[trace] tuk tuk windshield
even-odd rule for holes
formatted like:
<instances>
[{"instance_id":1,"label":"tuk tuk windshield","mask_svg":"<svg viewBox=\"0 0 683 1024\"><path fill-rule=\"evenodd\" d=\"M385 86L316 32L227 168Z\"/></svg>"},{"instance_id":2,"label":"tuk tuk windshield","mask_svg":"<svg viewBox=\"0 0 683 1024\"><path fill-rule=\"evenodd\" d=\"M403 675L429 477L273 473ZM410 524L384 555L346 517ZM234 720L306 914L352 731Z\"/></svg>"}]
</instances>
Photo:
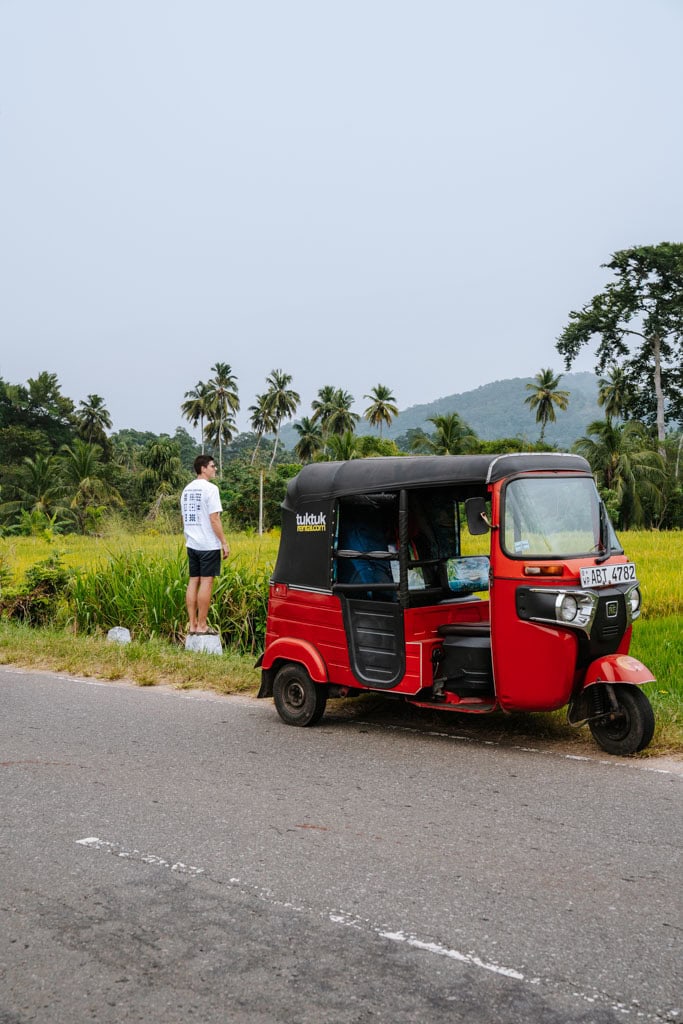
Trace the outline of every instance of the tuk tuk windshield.
<instances>
[{"instance_id":1,"label":"tuk tuk windshield","mask_svg":"<svg viewBox=\"0 0 683 1024\"><path fill-rule=\"evenodd\" d=\"M513 479L507 485L504 496L502 542L504 550L513 557L575 557L609 551L624 553L601 503L593 479L587 477L539 476Z\"/></svg>"}]
</instances>

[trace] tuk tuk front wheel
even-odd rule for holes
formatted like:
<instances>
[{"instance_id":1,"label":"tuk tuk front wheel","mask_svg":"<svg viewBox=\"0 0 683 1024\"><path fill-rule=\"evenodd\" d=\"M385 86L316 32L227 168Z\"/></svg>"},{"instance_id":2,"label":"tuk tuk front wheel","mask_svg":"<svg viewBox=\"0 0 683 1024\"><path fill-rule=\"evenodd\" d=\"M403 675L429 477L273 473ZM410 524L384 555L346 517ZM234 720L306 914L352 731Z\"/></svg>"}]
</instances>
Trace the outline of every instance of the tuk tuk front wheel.
<instances>
[{"instance_id":1,"label":"tuk tuk front wheel","mask_svg":"<svg viewBox=\"0 0 683 1024\"><path fill-rule=\"evenodd\" d=\"M636 685L614 685L613 689L619 708L618 713L588 722L589 727L594 738L600 747L610 754L626 756L644 749L652 739L655 726L654 713L647 697Z\"/></svg>"},{"instance_id":2,"label":"tuk tuk front wheel","mask_svg":"<svg viewBox=\"0 0 683 1024\"><path fill-rule=\"evenodd\" d=\"M289 664L282 667L276 674L273 685L274 702L279 715L286 724L303 727L315 725L321 718L325 709L327 698L326 686L314 683L305 669L298 664Z\"/></svg>"}]
</instances>

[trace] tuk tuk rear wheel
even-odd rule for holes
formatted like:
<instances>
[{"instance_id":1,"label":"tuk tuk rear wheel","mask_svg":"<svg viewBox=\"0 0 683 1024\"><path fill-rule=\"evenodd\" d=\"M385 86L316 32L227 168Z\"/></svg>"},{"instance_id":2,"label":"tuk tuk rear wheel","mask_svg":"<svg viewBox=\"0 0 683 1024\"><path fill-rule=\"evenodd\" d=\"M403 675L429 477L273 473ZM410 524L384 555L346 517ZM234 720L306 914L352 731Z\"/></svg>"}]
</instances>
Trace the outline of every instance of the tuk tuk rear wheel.
<instances>
[{"instance_id":1,"label":"tuk tuk rear wheel","mask_svg":"<svg viewBox=\"0 0 683 1024\"><path fill-rule=\"evenodd\" d=\"M305 669L297 664L289 664L282 667L276 674L273 685L274 702L279 715L286 724L303 727L315 725L321 718L325 709L327 698L326 686L314 683Z\"/></svg>"},{"instance_id":2,"label":"tuk tuk rear wheel","mask_svg":"<svg viewBox=\"0 0 683 1024\"><path fill-rule=\"evenodd\" d=\"M654 713L647 697L637 686L624 684L613 687L620 711L613 717L604 717L589 722L589 727L594 738L600 747L608 753L625 756L635 753L645 748L651 740L654 732L655 724Z\"/></svg>"}]
</instances>

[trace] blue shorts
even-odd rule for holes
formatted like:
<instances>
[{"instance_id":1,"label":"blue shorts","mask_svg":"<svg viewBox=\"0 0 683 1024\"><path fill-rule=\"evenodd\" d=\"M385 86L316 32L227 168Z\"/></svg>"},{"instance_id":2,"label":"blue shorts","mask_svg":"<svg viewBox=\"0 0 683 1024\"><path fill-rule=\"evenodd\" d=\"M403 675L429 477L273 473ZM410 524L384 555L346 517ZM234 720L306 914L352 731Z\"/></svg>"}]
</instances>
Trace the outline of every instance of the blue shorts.
<instances>
[{"instance_id":1,"label":"blue shorts","mask_svg":"<svg viewBox=\"0 0 683 1024\"><path fill-rule=\"evenodd\" d=\"M212 577L219 576L221 571L221 560L222 552L220 548L206 551L199 551L191 548L187 548L189 564L189 572L190 578L203 577Z\"/></svg>"}]
</instances>

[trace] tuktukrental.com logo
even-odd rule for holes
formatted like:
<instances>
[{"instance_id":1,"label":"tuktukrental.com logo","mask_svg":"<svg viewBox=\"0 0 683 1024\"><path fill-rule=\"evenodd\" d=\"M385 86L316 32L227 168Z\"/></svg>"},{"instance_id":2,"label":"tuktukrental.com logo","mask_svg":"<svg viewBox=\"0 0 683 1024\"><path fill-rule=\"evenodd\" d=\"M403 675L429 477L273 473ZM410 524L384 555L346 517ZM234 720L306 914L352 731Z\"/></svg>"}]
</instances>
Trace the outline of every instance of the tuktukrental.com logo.
<instances>
[{"instance_id":1,"label":"tuktukrental.com logo","mask_svg":"<svg viewBox=\"0 0 683 1024\"><path fill-rule=\"evenodd\" d=\"M326 515L322 513L315 514L311 513L305 514L296 514L297 532L321 532L326 530Z\"/></svg>"}]
</instances>

